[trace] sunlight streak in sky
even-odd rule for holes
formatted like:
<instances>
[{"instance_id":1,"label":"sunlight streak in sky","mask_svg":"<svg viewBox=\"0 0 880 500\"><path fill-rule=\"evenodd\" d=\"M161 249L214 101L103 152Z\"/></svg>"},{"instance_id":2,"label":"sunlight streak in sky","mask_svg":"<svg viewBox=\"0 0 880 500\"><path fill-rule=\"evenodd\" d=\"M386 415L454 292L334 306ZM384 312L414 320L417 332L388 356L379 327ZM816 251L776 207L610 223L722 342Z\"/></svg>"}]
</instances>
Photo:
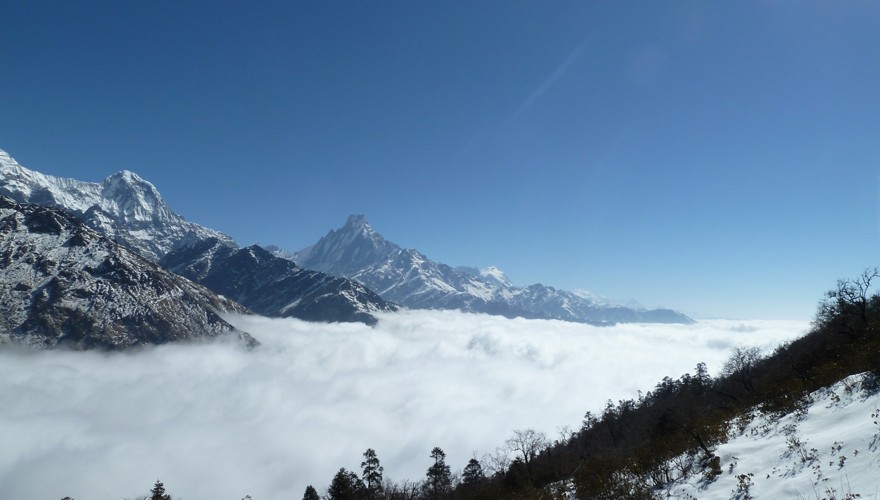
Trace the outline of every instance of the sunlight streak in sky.
<instances>
[{"instance_id":1,"label":"sunlight streak in sky","mask_svg":"<svg viewBox=\"0 0 880 500\"><path fill-rule=\"evenodd\" d=\"M507 121L505 125L509 124L515 120L525 111L529 108L554 84L563 77L571 65L578 57L586 46L588 39L584 39L567 56L519 107L510 117Z\"/></svg>"}]
</instances>

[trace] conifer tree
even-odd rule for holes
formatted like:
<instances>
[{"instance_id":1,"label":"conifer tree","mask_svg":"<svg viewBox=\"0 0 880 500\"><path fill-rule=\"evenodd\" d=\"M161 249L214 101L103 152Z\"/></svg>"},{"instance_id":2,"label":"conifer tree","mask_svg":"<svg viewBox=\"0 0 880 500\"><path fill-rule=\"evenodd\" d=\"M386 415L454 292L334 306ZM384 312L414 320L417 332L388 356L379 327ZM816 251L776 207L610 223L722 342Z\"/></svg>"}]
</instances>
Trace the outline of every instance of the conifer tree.
<instances>
[{"instance_id":1,"label":"conifer tree","mask_svg":"<svg viewBox=\"0 0 880 500\"><path fill-rule=\"evenodd\" d=\"M364 460L361 464L362 470L362 479L366 492L367 498L376 498L383 489L383 472L384 468L381 465L374 449L370 448L363 453Z\"/></svg>"},{"instance_id":2,"label":"conifer tree","mask_svg":"<svg viewBox=\"0 0 880 500\"><path fill-rule=\"evenodd\" d=\"M471 458L465 467L462 472L462 484L468 485L477 483L486 478L485 477L482 467L479 461L474 458Z\"/></svg>"},{"instance_id":3,"label":"conifer tree","mask_svg":"<svg viewBox=\"0 0 880 500\"><path fill-rule=\"evenodd\" d=\"M424 485L424 492L427 497L431 499L443 498L451 492L451 483L450 468L445 462L445 454L441 448L435 447L432 451L430 456L434 460L434 464L427 470L426 477L426 481Z\"/></svg>"},{"instance_id":4,"label":"conifer tree","mask_svg":"<svg viewBox=\"0 0 880 500\"><path fill-rule=\"evenodd\" d=\"M359 500L362 487L362 483L355 473L349 471L342 467L334 477L328 489L328 500Z\"/></svg>"},{"instance_id":5,"label":"conifer tree","mask_svg":"<svg viewBox=\"0 0 880 500\"><path fill-rule=\"evenodd\" d=\"M303 500L320 500L320 497L316 490L312 485L308 485L304 493Z\"/></svg>"},{"instance_id":6,"label":"conifer tree","mask_svg":"<svg viewBox=\"0 0 880 500\"><path fill-rule=\"evenodd\" d=\"M155 484L150 493L151 493L150 500L171 500L171 495L166 493L164 485L160 480L157 480Z\"/></svg>"}]
</instances>

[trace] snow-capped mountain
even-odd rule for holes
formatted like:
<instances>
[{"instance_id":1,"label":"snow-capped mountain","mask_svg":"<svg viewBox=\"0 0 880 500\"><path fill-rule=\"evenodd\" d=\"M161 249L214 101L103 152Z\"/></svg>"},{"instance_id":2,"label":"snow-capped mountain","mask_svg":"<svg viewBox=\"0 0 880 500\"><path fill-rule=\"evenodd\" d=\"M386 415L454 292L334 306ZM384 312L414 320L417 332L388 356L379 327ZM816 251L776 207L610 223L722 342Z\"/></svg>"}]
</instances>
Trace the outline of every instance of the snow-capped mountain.
<instances>
[{"instance_id":1,"label":"snow-capped mountain","mask_svg":"<svg viewBox=\"0 0 880 500\"><path fill-rule=\"evenodd\" d=\"M35 348L46 348L63 345L79 349L100 348L119 350L141 345L237 334L248 346L257 344L248 334L236 330L218 315L223 312L245 312L244 308L158 266L121 246L88 227L77 218L59 209L31 204L21 204L0 195L0 343L16 342Z\"/></svg>"},{"instance_id":2,"label":"snow-capped mountain","mask_svg":"<svg viewBox=\"0 0 880 500\"><path fill-rule=\"evenodd\" d=\"M175 249L181 249L172 260L176 271L236 300L240 300L256 312L273 316L291 316L306 320L375 322L372 312L393 310L396 306L388 303L359 283L297 268L290 261L277 259L258 248L250 248L253 259L244 258L232 238L224 234L188 221L170 209L154 186L134 173L125 170L112 175L99 184L46 175L23 167L0 149L0 193L20 202L60 208L76 216L98 232L156 263ZM209 269L203 276L191 271L197 264L209 262ZM214 246L224 251L217 253L201 254Z\"/></svg>"},{"instance_id":3,"label":"snow-capped mountain","mask_svg":"<svg viewBox=\"0 0 880 500\"><path fill-rule=\"evenodd\" d=\"M268 251L256 245L245 248L235 248L217 239L209 239L196 242L172 251L162 259L161 264L171 271L178 273L246 306L256 313L273 317L294 317L305 320L331 322L363 322L371 325L377 322L372 313L394 311L398 308L356 281L298 267L294 262L273 255Z\"/></svg>"},{"instance_id":4,"label":"snow-capped mountain","mask_svg":"<svg viewBox=\"0 0 880 500\"><path fill-rule=\"evenodd\" d=\"M496 268L479 269L464 267L455 268L432 261L415 249L405 249L385 239L373 229L363 215L351 215L342 228L331 231L314 245L294 254L293 259L303 267L354 279L374 290L384 299L417 309L457 309L516 317L553 319L602 324L622 322L644 322L689 323L691 319L676 311L665 309L650 310L636 309L610 303L583 292L570 292L539 284L521 288L513 286L504 274Z\"/></svg>"},{"instance_id":5,"label":"snow-capped mountain","mask_svg":"<svg viewBox=\"0 0 880 500\"><path fill-rule=\"evenodd\" d=\"M93 228L144 256L156 261L174 248L186 242L209 238L216 238L227 243L235 244L229 236L188 221L171 210L152 184L131 171L121 171L106 178L100 183L85 182L73 179L54 177L24 168L5 152L0 149L0 195L5 195L21 203L31 203L60 208L76 215Z\"/></svg>"}]
</instances>

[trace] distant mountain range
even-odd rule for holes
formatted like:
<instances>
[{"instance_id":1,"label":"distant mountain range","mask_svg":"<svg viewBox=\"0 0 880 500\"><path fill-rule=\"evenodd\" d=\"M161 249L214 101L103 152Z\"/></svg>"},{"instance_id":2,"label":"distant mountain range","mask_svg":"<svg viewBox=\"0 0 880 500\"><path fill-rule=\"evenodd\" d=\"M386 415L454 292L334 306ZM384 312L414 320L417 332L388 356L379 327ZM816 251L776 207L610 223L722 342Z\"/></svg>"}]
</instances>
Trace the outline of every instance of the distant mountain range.
<instances>
[{"instance_id":1,"label":"distant mountain range","mask_svg":"<svg viewBox=\"0 0 880 500\"><path fill-rule=\"evenodd\" d=\"M124 171L112 175L99 184L45 175L23 167L4 151L0 150L0 195L22 204L31 204L62 210L107 239L155 264L168 257L166 263L194 280L201 281L215 292L242 303L253 311L264 315L291 317L312 321L377 323L373 312L396 310L396 306L385 301L359 283L299 268L292 262L275 257L256 246L240 250L232 238L222 233L188 221L170 209L153 185L132 172ZM38 309L23 307L2 301L12 300L10 295L0 296L0 310L14 308L18 314L30 314L32 323L45 315ZM132 317L127 320L133 331L142 331L145 326ZM11 325L0 326L0 336L21 339L21 335L9 337ZM0 276L12 272L7 262L0 262ZM28 259L55 259L39 252ZM188 325L187 320L182 317L173 327ZM199 269L199 262L209 264L210 270ZM121 348L129 344L115 343L113 348ZM237 311L246 312L246 307L237 306ZM75 345L90 347L90 341ZM155 338L155 343L171 339ZM198 256L199 249L207 253Z\"/></svg>"},{"instance_id":2,"label":"distant mountain range","mask_svg":"<svg viewBox=\"0 0 880 500\"><path fill-rule=\"evenodd\" d=\"M31 204L19 204L7 197L0 196L0 337L0 343L17 342L37 349L63 345L79 349L96 348L120 350L143 345L237 334L249 347L258 343L247 334L236 330L218 315L224 312L246 312L243 307L160 267L88 227L79 219L59 209Z\"/></svg>"},{"instance_id":3,"label":"distant mountain range","mask_svg":"<svg viewBox=\"0 0 880 500\"><path fill-rule=\"evenodd\" d=\"M163 267L201 284L245 306L255 313L272 317L294 317L311 321L339 322L362 322L373 326L377 321L371 313L396 311L397 306L384 300L372 291L355 281L301 268L291 261L276 256L256 245L245 248L236 248L221 240L213 238L192 243L172 251L160 261Z\"/></svg>"},{"instance_id":4,"label":"distant mountain range","mask_svg":"<svg viewBox=\"0 0 880 500\"><path fill-rule=\"evenodd\" d=\"M240 248L229 235L190 222L170 209L153 184L126 170L97 183L54 177L26 169L0 149L0 194L2 198L0 254L0 342L17 341L37 348L65 344L78 348L100 347L122 349L144 344L236 333L252 345L255 341L224 322L218 313L251 311L262 315L310 320L376 323L375 313L397 311L397 303L413 309L456 309L515 317L567 320L601 325L622 322L692 322L687 316L670 309L646 309L613 304L587 292L570 292L539 284L516 288L499 269L454 268L431 260L416 250L400 248L374 231L363 215L352 215L341 229L333 230L314 245L295 253L255 246Z\"/></svg>"},{"instance_id":5,"label":"distant mountain range","mask_svg":"<svg viewBox=\"0 0 880 500\"><path fill-rule=\"evenodd\" d=\"M314 245L292 254L276 249L276 255L291 258L303 267L357 280L375 291L385 299L415 309L457 309L516 317L563 320L596 324L610 324L624 322L690 323L694 321L682 313L668 309L641 309L610 303L586 292L570 292L539 284L522 288L513 286L503 273L495 268L479 269L464 267L455 267L435 262L416 250L403 248L387 240L373 229L363 215L351 215L342 228L331 231Z\"/></svg>"}]
</instances>

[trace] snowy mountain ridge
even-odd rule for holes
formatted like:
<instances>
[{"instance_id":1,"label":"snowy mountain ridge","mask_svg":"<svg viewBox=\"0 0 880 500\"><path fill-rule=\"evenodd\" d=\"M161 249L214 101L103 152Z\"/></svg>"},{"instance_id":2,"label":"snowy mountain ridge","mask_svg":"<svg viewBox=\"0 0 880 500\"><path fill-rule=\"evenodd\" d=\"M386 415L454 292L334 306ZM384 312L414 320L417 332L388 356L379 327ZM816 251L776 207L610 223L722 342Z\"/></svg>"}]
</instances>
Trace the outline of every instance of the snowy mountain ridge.
<instances>
[{"instance_id":1,"label":"snowy mountain ridge","mask_svg":"<svg viewBox=\"0 0 880 500\"><path fill-rule=\"evenodd\" d=\"M693 320L682 314L668 309L647 310L631 308L615 304L583 291L571 292L539 284L516 288L499 268L490 267L482 270L466 267L453 268L445 264L435 262L414 249L405 249L387 240L373 229L363 214L350 215L343 227L332 230L315 244L293 254L292 259L303 267L356 280L377 292L384 299L417 309L459 309L467 311L540 319L554 319L601 324L624 322L661 322L688 323ZM291 256L279 251L275 255Z\"/></svg>"},{"instance_id":2,"label":"snowy mountain ridge","mask_svg":"<svg viewBox=\"0 0 880 500\"><path fill-rule=\"evenodd\" d=\"M43 174L23 167L4 151L0 150L0 195L5 195L21 203L32 203L59 208L73 212L91 227L126 246L153 260L157 260L174 248L188 241L209 238L215 238L234 244L232 238L222 233L188 221L170 209L154 186L131 171L123 170L106 178L99 184Z\"/></svg>"},{"instance_id":3,"label":"snowy mountain ridge","mask_svg":"<svg viewBox=\"0 0 880 500\"><path fill-rule=\"evenodd\" d=\"M255 313L271 317L293 317L313 321L336 322L362 322L373 326L377 321L372 313L396 311L398 306L382 300L379 296L356 281L302 268L289 260L278 257L257 245L241 248L232 247L217 239L206 239L186 245L170 252L159 262L165 267L247 307Z\"/></svg>"},{"instance_id":4,"label":"snowy mountain ridge","mask_svg":"<svg viewBox=\"0 0 880 500\"><path fill-rule=\"evenodd\" d=\"M34 348L46 348L63 345L79 349L98 348L121 350L143 345L237 334L248 346L257 344L250 336L237 330L219 316L225 312L246 313L243 307L158 266L88 227L79 219L59 209L31 204L20 204L0 195L0 293L0 344L14 342Z\"/></svg>"},{"instance_id":5,"label":"snowy mountain ridge","mask_svg":"<svg viewBox=\"0 0 880 500\"><path fill-rule=\"evenodd\" d=\"M23 167L4 151L0 150L0 193L20 202L58 208L74 215L105 236L155 262L159 262L177 249L185 252L171 260L176 266L173 270L207 286L215 292L227 295L259 313L271 316L290 316L313 321L362 321L374 324L373 312L395 310L396 306L385 301L359 283L297 268L291 261L276 259L258 247L251 247L242 253L232 238L219 232L188 221L170 209L154 185L132 172L124 170L110 176L100 183L92 183L46 175ZM191 271L206 263L209 267L203 276L197 276Z\"/></svg>"}]
</instances>

